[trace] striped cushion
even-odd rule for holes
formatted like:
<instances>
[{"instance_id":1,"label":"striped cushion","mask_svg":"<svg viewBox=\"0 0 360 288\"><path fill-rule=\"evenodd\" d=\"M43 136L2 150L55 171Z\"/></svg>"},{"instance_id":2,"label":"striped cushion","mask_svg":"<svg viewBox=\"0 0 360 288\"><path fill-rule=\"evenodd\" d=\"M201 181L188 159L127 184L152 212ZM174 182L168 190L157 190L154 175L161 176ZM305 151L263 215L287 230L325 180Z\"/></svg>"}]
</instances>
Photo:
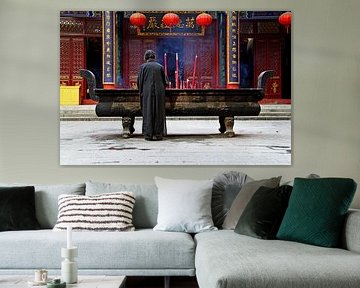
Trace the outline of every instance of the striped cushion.
<instances>
[{"instance_id":1,"label":"striped cushion","mask_svg":"<svg viewBox=\"0 0 360 288\"><path fill-rule=\"evenodd\" d=\"M113 193L107 193L99 195L89 196L68 195L64 194L59 196L58 201L59 210L57 222L54 228L55 231L64 230L70 225L74 231L133 231L134 227L132 221L132 213L135 201L135 195L131 192L117 192Z\"/></svg>"}]
</instances>

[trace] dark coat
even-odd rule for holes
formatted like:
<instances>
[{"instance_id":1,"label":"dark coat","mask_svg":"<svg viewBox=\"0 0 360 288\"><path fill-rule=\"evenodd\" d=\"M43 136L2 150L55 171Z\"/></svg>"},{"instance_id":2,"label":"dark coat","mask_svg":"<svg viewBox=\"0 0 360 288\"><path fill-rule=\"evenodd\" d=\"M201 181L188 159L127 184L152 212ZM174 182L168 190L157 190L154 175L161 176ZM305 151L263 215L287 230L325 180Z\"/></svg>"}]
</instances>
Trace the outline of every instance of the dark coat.
<instances>
[{"instance_id":1,"label":"dark coat","mask_svg":"<svg viewBox=\"0 0 360 288\"><path fill-rule=\"evenodd\" d=\"M145 138L151 138L154 136L163 136L165 133L165 88L166 84L164 70L163 66L155 61L150 59L145 63L141 65L137 81L140 97L140 102L143 118L142 132Z\"/></svg>"}]
</instances>

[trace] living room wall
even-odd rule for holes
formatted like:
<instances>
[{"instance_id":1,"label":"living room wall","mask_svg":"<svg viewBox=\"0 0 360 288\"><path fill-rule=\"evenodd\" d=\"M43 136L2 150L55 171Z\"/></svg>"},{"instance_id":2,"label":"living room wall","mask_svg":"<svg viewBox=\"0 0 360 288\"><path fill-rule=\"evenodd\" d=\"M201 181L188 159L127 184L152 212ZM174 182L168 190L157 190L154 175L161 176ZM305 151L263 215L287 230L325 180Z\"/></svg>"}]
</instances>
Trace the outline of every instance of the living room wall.
<instances>
[{"instance_id":1,"label":"living room wall","mask_svg":"<svg viewBox=\"0 0 360 288\"><path fill-rule=\"evenodd\" d=\"M324 176L352 177L360 186L360 135L359 131L360 115L360 40L358 36L360 2L356 0L339 1L335 0L272 1L264 0L219 1L215 0L200 1L184 0L180 1L118 0L97 1L93 0L31 0L1 0L0 6L0 81L0 182L45 183L75 183L89 180L119 182L153 182L154 176L202 179L212 177L221 171L230 170L244 171L254 178L259 178L281 175L285 181L297 176L305 176L313 172ZM59 10L184 10L184 6L190 10L289 10L293 11L292 42L293 48L292 59L293 137L292 141L293 157L291 166L126 166L74 166L62 167L59 163ZM358 191L352 206L360 209L360 191Z\"/></svg>"}]
</instances>

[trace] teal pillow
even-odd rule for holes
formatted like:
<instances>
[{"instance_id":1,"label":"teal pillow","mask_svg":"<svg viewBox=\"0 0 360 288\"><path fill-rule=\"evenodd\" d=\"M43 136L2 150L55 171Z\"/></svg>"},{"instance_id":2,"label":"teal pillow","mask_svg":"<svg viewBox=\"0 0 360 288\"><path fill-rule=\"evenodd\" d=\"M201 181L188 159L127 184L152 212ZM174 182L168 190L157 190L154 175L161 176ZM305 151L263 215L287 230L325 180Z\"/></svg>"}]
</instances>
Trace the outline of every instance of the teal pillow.
<instances>
[{"instance_id":1,"label":"teal pillow","mask_svg":"<svg viewBox=\"0 0 360 288\"><path fill-rule=\"evenodd\" d=\"M277 234L277 238L283 240L295 241L325 247L338 247L345 215L351 203L355 193L357 184L352 179L346 178L323 178L313 179L295 178L294 182L294 186L289 200L289 204Z\"/></svg>"}]
</instances>

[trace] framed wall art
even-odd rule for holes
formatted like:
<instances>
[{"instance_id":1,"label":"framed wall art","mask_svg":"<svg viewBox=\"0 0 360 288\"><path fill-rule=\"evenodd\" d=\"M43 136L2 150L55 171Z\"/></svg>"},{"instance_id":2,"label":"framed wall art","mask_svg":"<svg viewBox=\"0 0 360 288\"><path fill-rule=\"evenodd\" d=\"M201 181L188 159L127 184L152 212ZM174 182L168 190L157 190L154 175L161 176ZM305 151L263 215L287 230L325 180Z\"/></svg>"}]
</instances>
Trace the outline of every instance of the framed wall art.
<instances>
[{"instance_id":1,"label":"framed wall art","mask_svg":"<svg viewBox=\"0 0 360 288\"><path fill-rule=\"evenodd\" d=\"M60 11L60 165L291 165L292 146L291 139L291 11Z\"/></svg>"}]
</instances>

